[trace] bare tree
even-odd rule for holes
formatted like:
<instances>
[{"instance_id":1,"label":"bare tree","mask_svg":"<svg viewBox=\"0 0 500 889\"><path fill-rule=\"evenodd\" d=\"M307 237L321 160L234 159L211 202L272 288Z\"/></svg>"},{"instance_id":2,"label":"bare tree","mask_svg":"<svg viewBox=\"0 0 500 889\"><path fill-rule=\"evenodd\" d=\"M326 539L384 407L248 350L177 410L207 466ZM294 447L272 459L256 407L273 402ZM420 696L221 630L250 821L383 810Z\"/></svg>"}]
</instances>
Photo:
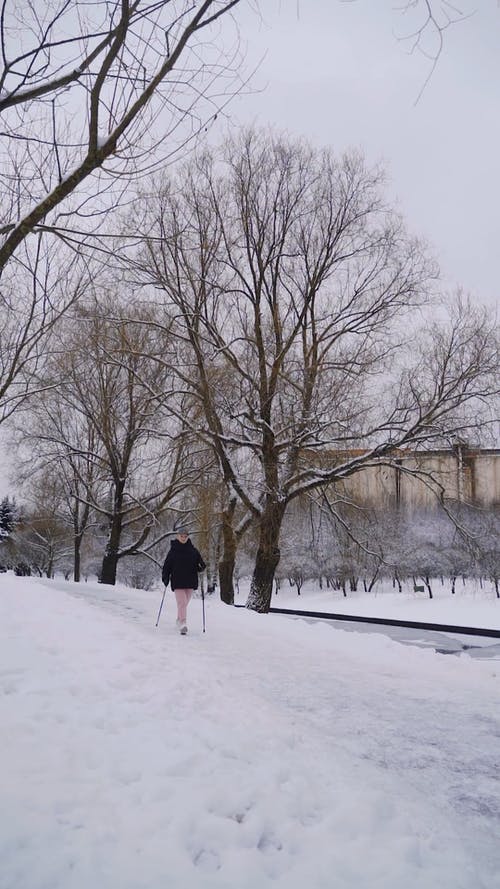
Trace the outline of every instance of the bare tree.
<instances>
[{"instance_id":1,"label":"bare tree","mask_svg":"<svg viewBox=\"0 0 500 889\"><path fill-rule=\"evenodd\" d=\"M474 7L469 3L468 10L459 9L457 5L449 0L407 0L398 8L403 24L401 30L398 34L399 38L410 43L412 51L418 50L431 60L435 66L443 49L446 32L453 26L465 21L474 11Z\"/></svg>"},{"instance_id":2,"label":"bare tree","mask_svg":"<svg viewBox=\"0 0 500 889\"><path fill-rule=\"evenodd\" d=\"M50 0L36 11L32 4L3 1L0 29L3 68L0 74L0 109L3 125L2 142L11 173L6 178L1 232L5 238L0 248L0 272L27 236L34 231L52 231L70 240L78 215L82 221L98 209L95 199L115 181L152 167L159 158L150 152L168 137L167 154L175 148L173 132L188 117L191 129L199 129L201 121L195 117L200 96L207 96L213 114L216 110L210 91L219 75L228 72L228 59L221 53L200 52L203 40L213 39L216 22L236 7L241 0L160 0L153 2L134 0L92 0L86 4L75 0ZM91 176L88 191L75 194L76 202L53 214ZM182 133L183 143L190 134Z\"/></svg>"},{"instance_id":3,"label":"bare tree","mask_svg":"<svg viewBox=\"0 0 500 889\"><path fill-rule=\"evenodd\" d=\"M399 20L396 31L397 39L403 42L409 49L410 53L419 53L428 60L429 68L428 73L419 91L416 102L420 99L432 77L444 50L446 34L449 29L464 22L476 12L477 8L476 4L471 0L459 8L453 0L404 0L396 8ZM357 0L343 0L343 2L357 2Z\"/></svg>"},{"instance_id":4,"label":"bare tree","mask_svg":"<svg viewBox=\"0 0 500 889\"><path fill-rule=\"evenodd\" d=\"M126 202L131 182L172 157L205 127L241 83L237 27L220 37L221 22L231 16L241 0L88 0L49 0L37 5L27 0L2 0L0 20L0 152L2 172L0 191L0 309L3 329L0 338L0 420L12 412L26 394L34 388L30 373L37 365L48 332L77 297L81 287L64 285L61 270L75 261L66 255L62 264L54 260L64 244L79 255L97 246L93 234L109 230L109 212Z\"/></svg>"},{"instance_id":5,"label":"bare tree","mask_svg":"<svg viewBox=\"0 0 500 889\"><path fill-rule=\"evenodd\" d=\"M57 372L57 362L53 357L47 370L51 372L51 385L39 397L30 399L25 410L18 413L12 438L18 448L18 480L29 498L33 498L33 490L41 477L47 485L49 478L51 490L58 492L57 505L57 519L68 527L73 543L73 578L76 583L81 580L82 547L84 539L95 520L91 505L98 497L103 483L102 462L99 458L99 442L93 421L60 394L60 386L65 384Z\"/></svg>"},{"instance_id":6,"label":"bare tree","mask_svg":"<svg viewBox=\"0 0 500 889\"><path fill-rule=\"evenodd\" d=\"M488 508L462 508L461 513L466 512L465 516L459 516L465 530L464 537L475 563L475 569L480 578L485 577L491 581L494 587L496 598L500 599L500 549L499 545L500 533L500 510L497 503Z\"/></svg>"},{"instance_id":7,"label":"bare tree","mask_svg":"<svg viewBox=\"0 0 500 889\"><path fill-rule=\"evenodd\" d=\"M165 338L155 344L152 336L144 325L129 323L121 317L120 301L116 295L100 291L96 301L88 299L58 335L58 347L44 371L51 386L50 395L32 408L37 420L29 436L42 466L59 461L64 470L60 475L73 518L75 547L79 547L90 513L101 532L105 549L100 575L101 582L114 584L119 559L156 545L168 532L164 530L156 533L159 517L194 478L185 441L178 438L180 423L171 420L167 429L165 414L161 412L156 399L158 389L163 392L169 387L170 372L161 362L144 359L145 339L154 358L164 353Z\"/></svg>"},{"instance_id":8,"label":"bare tree","mask_svg":"<svg viewBox=\"0 0 500 889\"><path fill-rule=\"evenodd\" d=\"M69 577L72 554L72 534L64 515L64 508L57 477L50 474L41 472L32 480L23 509L21 521L13 536L15 556L15 564L20 571L30 573L34 571L39 575L53 578L56 570L61 570Z\"/></svg>"},{"instance_id":9,"label":"bare tree","mask_svg":"<svg viewBox=\"0 0 500 889\"><path fill-rule=\"evenodd\" d=\"M38 234L33 240L32 249L24 252L6 270L0 282L0 311L2 318L0 329L0 424L12 415L24 402L27 397L40 391L39 378L50 334L61 319L73 306L89 286L89 270L81 258L65 249L63 245L50 244Z\"/></svg>"},{"instance_id":10,"label":"bare tree","mask_svg":"<svg viewBox=\"0 0 500 889\"><path fill-rule=\"evenodd\" d=\"M478 423L478 402L491 394L499 350L487 318L460 302L449 323L428 325L416 347L418 309L429 300L429 278L435 273L420 245L406 235L401 220L385 207L380 193L381 173L367 170L359 156L350 154L340 159L279 137L251 132L227 143L222 156L205 155L190 164L158 200L156 226L136 264L142 276L164 290L166 309L182 344L176 370L184 386L191 387L204 411L203 427L193 422L193 431L203 432L215 449L225 478L255 521L258 532L258 549L248 605L263 612L269 608L273 577L279 558L279 533L287 506L294 498L384 460L391 464L395 448L413 443L429 445Z\"/></svg>"}]
</instances>

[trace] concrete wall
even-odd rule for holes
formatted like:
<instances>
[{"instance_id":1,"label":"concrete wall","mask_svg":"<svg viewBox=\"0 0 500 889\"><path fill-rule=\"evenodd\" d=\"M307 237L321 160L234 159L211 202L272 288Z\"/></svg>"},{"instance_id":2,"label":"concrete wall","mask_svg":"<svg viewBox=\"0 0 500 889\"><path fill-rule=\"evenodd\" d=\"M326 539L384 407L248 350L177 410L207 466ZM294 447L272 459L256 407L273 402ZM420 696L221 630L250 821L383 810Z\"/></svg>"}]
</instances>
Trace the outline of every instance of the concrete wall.
<instances>
[{"instance_id":1,"label":"concrete wall","mask_svg":"<svg viewBox=\"0 0 500 889\"><path fill-rule=\"evenodd\" d=\"M375 466L364 469L335 486L337 490L356 502L380 508L384 508L399 505L411 511L424 508L432 508L436 503L436 496L442 490L446 499L489 507L500 504L500 450L470 450L463 447L447 451L421 452L403 452L396 458L398 466ZM417 476L409 474L418 472Z\"/></svg>"}]
</instances>

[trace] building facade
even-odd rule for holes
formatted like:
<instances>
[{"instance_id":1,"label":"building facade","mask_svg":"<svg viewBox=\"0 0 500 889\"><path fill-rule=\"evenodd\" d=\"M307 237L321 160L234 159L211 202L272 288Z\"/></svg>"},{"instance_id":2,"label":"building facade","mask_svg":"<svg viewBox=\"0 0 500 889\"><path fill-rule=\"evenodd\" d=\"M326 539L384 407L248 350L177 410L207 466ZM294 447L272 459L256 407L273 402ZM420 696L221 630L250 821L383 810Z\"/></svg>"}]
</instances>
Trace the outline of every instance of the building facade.
<instances>
[{"instance_id":1,"label":"building facade","mask_svg":"<svg viewBox=\"0 0 500 889\"><path fill-rule=\"evenodd\" d=\"M435 507L440 499L491 508L500 506L500 449L475 449L460 445L453 448L429 451L419 451L401 450L392 455L390 464L381 460L380 464L364 468L348 478L335 483L335 490L349 500L378 509L400 507L410 512ZM349 456L345 453L336 455L339 462Z\"/></svg>"}]
</instances>

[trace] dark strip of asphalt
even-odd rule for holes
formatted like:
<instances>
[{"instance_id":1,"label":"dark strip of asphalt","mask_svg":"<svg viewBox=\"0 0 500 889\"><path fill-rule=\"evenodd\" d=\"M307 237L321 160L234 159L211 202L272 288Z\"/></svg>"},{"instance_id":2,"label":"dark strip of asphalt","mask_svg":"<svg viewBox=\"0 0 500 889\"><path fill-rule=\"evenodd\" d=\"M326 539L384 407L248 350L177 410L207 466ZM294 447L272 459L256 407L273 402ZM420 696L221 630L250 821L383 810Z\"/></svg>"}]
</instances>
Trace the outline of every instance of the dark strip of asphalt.
<instances>
[{"instance_id":1,"label":"dark strip of asphalt","mask_svg":"<svg viewBox=\"0 0 500 889\"><path fill-rule=\"evenodd\" d=\"M500 630L449 625L422 622L370 617L323 612L319 612L271 607L269 612L294 616L362 623L408 628L474 636L483 636L493 638L500 638Z\"/></svg>"}]
</instances>

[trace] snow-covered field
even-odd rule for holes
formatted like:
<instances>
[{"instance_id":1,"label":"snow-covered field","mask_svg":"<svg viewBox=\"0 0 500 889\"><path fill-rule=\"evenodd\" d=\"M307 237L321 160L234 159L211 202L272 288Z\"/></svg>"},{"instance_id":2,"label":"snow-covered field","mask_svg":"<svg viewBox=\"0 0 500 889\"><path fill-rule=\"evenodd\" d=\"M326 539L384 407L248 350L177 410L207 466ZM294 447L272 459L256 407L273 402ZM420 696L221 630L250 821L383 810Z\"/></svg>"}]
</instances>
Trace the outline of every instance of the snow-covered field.
<instances>
[{"instance_id":1,"label":"snow-covered field","mask_svg":"<svg viewBox=\"0 0 500 889\"><path fill-rule=\"evenodd\" d=\"M189 636L175 633L172 595L168 594L160 626L155 630L159 593L0 575L1 806L0 815L0 889L317 889L497 889L500 885L500 685L497 662L451 657L400 645L382 636L343 632L326 625L228 608L213 599L207 603L207 633L201 633L201 602L191 603ZM498 603L485 597L482 605L498 609ZM302 602L311 608L312 592Z\"/></svg>"},{"instance_id":2,"label":"snow-covered field","mask_svg":"<svg viewBox=\"0 0 500 889\"><path fill-rule=\"evenodd\" d=\"M295 587L291 587L288 582L284 582L278 595L273 595L272 606L316 611L404 620L438 623L500 630L500 600L496 598L493 585L485 581L482 588L477 581L467 580L465 584L461 580L457 581L455 594L450 593L450 582L446 579L443 585L438 579L432 582L433 600L424 592L414 593L408 583L401 593L394 591L390 583L377 584L372 593L366 593L360 589L355 593L349 592L345 599L341 592L326 589L322 591L313 583L304 584L299 597ZM240 598L244 603L247 584L243 584Z\"/></svg>"}]
</instances>

